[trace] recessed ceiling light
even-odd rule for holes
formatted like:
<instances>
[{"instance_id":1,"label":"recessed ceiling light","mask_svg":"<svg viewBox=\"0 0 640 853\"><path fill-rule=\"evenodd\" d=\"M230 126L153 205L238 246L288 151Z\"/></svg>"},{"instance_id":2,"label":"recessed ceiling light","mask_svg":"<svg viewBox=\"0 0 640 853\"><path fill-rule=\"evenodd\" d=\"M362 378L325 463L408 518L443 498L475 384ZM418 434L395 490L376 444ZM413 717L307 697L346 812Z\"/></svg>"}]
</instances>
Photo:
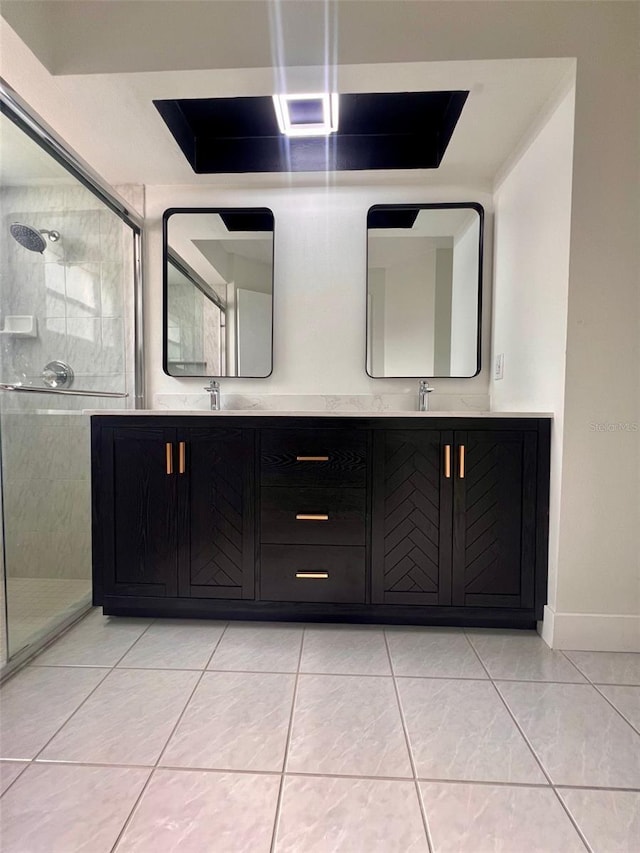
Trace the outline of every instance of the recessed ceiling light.
<instances>
[{"instance_id":1,"label":"recessed ceiling light","mask_svg":"<svg viewBox=\"0 0 640 853\"><path fill-rule=\"evenodd\" d=\"M337 93L313 93L315 94L273 95L273 103L280 132L290 137L301 136L326 136L338 130L339 97Z\"/></svg>"}]
</instances>

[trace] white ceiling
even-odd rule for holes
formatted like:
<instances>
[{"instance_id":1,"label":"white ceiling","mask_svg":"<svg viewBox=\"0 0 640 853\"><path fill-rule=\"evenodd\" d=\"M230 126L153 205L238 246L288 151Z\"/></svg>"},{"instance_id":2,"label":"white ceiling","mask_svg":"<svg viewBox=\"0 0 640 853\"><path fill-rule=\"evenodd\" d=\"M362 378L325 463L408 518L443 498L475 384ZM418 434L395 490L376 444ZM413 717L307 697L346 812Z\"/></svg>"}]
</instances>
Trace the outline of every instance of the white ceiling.
<instances>
[{"instance_id":1,"label":"white ceiling","mask_svg":"<svg viewBox=\"0 0 640 853\"><path fill-rule=\"evenodd\" d=\"M307 56L316 58L318 34L310 24L322 3L211 2L81 2L4 2L0 8L44 66L58 73L43 72L61 97L96 138L92 152L78 151L111 184L219 184L261 186L309 185L327 182L324 174L195 175L152 103L153 99L268 95L274 92L324 89L327 77L338 92L380 92L464 89L471 91L440 169L337 173L330 178L335 185L445 184L488 188L558 98L574 68L572 59L514 59L455 62L393 62L328 65L280 65L281 57L300 57L300 20L295 17L278 25L276 10L307 9ZM203 69L202 40L196 29L206 6L210 17L209 66ZM187 70L189 53L182 41L188 24L197 69ZM222 35L237 37L232 50L220 46ZM250 6L257 14L247 28ZM174 12L179 8L181 24L177 26ZM138 55L131 49L134 41L139 47ZM11 82L10 68L2 75ZM145 31L140 30L144 19L149 23Z\"/></svg>"}]
</instances>

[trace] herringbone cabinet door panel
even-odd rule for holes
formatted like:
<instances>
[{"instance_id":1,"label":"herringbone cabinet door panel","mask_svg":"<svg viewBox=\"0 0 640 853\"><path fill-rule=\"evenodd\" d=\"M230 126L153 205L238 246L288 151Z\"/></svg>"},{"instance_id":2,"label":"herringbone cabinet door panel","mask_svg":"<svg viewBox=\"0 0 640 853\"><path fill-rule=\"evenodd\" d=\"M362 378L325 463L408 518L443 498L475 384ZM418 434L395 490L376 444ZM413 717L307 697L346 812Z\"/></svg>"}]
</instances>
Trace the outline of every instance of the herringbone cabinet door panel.
<instances>
[{"instance_id":1,"label":"herringbone cabinet door panel","mask_svg":"<svg viewBox=\"0 0 640 853\"><path fill-rule=\"evenodd\" d=\"M246 501L245 489L246 471L243 438L232 431L209 440L196 437L189 442L189 513L186 521L188 533L188 595L232 598L242 598L248 554L245 545L247 536Z\"/></svg>"},{"instance_id":2,"label":"herringbone cabinet door panel","mask_svg":"<svg viewBox=\"0 0 640 853\"><path fill-rule=\"evenodd\" d=\"M523 514L522 510L524 437L521 433L509 432L502 434L469 431L464 437L456 433L456 441L465 444L465 479L455 479L454 597L453 604L504 607L519 607L521 603L523 536Z\"/></svg>"},{"instance_id":3,"label":"herringbone cabinet door panel","mask_svg":"<svg viewBox=\"0 0 640 853\"><path fill-rule=\"evenodd\" d=\"M443 563L447 563L447 546L443 548L442 513L440 456L440 432L388 431L384 437L384 450L378 454L378 459L383 459L383 474L379 486L378 512L374 522L374 533L377 527L378 553L373 570L382 573L382 588L383 600L388 603L441 604L441 574Z\"/></svg>"}]
</instances>

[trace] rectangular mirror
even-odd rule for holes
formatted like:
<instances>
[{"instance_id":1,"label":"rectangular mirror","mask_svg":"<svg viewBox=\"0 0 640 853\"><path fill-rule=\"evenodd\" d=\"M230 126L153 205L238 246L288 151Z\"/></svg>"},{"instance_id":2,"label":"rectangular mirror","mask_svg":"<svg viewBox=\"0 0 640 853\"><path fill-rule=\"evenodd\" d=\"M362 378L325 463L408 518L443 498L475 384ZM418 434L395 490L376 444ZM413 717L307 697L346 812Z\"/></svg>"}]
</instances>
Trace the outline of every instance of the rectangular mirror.
<instances>
[{"instance_id":1,"label":"rectangular mirror","mask_svg":"<svg viewBox=\"0 0 640 853\"><path fill-rule=\"evenodd\" d=\"M370 208L367 220L367 338L366 371L373 378L467 378L477 375L480 369L480 338L481 320L483 207L475 203L451 203L447 204L377 205Z\"/></svg>"},{"instance_id":2,"label":"rectangular mirror","mask_svg":"<svg viewBox=\"0 0 640 853\"><path fill-rule=\"evenodd\" d=\"M273 311L273 269L274 215L268 208L174 208L166 211L163 218L164 293L164 324L163 369L170 376L231 377L264 378L272 373Z\"/></svg>"}]
</instances>

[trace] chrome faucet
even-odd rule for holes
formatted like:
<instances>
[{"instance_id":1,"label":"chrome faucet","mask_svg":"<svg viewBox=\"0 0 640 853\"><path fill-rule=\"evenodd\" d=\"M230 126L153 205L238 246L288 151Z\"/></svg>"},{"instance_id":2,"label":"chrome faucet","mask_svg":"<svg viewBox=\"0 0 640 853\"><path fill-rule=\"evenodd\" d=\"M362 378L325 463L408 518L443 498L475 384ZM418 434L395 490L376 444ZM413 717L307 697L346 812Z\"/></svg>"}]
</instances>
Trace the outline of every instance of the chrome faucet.
<instances>
[{"instance_id":1,"label":"chrome faucet","mask_svg":"<svg viewBox=\"0 0 640 853\"><path fill-rule=\"evenodd\" d=\"M429 386L427 380L421 380L419 388L419 398L418 411L425 412L429 410L429 403L428 394L435 390Z\"/></svg>"},{"instance_id":2,"label":"chrome faucet","mask_svg":"<svg viewBox=\"0 0 640 853\"><path fill-rule=\"evenodd\" d=\"M212 378L210 381L209 385L204 387L204 390L208 391L210 395L210 403L212 411L217 411L221 409L221 405L220 384Z\"/></svg>"}]
</instances>

